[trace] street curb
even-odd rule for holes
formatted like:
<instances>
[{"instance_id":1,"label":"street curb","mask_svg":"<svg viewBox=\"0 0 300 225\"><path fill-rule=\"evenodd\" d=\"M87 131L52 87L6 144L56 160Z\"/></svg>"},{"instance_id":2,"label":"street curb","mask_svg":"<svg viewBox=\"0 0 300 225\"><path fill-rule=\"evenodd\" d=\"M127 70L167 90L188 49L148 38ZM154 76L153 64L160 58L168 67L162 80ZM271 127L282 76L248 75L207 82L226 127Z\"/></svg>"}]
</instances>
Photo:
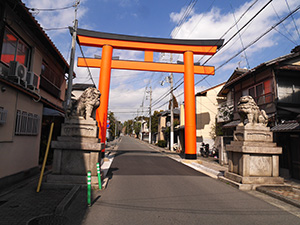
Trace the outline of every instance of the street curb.
<instances>
[{"instance_id":1,"label":"street curb","mask_svg":"<svg viewBox=\"0 0 300 225\"><path fill-rule=\"evenodd\" d=\"M77 192L79 191L81 187L79 185L75 185L68 193L64 198L59 204L56 208L55 213L53 214L58 215L63 215L64 211L69 207L72 201L76 196Z\"/></svg>"},{"instance_id":2,"label":"street curb","mask_svg":"<svg viewBox=\"0 0 300 225\"><path fill-rule=\"evenodd\" d=\"M262 193L266 194L270 196L278 199L285 202L297 207L300 208L300 203L292 199L288 198L276 193L269 190L270 187L262 186L258 187L257 186L256 190ZM288 187L285 188L292 190L292 187L288 186ZM284 187L277 187L283 189L282 188ZM276 187L272 187L275 188L276 188Z\"/></svg>"}]
</instances>

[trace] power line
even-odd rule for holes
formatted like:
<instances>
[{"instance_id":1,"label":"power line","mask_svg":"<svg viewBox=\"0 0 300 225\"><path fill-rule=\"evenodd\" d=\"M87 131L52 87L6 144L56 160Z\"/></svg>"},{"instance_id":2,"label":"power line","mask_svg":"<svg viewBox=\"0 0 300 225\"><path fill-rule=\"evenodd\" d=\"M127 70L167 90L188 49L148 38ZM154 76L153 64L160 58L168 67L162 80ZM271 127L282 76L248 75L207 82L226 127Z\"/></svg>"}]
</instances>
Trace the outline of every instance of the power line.
<instances>
[{"instance_id":1,"label":"power line","mask_svg":"<svg viewBox=\"0 0 300 225\"><path fill-rule=\"evenodd\" d=\"M216 54L222 49L237 35L250 23L269 5L273 0L269 0L253 17L246 23L230 38L221 46ZM203 64L203 65L207 63L214 55L213 55L207 59ZM203 57L198 61L199 62ZM225 36L223 34L223 36L221 38Z\"/></svg>"},{"instance_id":2,"label":"power line","mask_svg":"<svg viewBox=\"0 0 300 225\"><path fill-rule=\"evenodd\" d=\"M46 9L36 8L27 7L28 10L33 11L33 12L38 11L38 13L41 11L55 11L64 10L72 8L76 6L76 4L74 4L72 5L60 8L50 8Z\"/></svg>"},{"instance_id":3,"label":"power line","mask_svg":"<svg viewBox=\"0 0 300 225\"><path fill-rule=\"evenodd\" d=\"M87 66L87 69L89 74L88 74L90 78L90 79L96 88L96 85L93 79L90 69L86 60L86 58L83 52L81 45L79 45L79 46L82 56L84 59Z\"/></svg>"},{"instance_id":4,"label":"power line","mask_svg":"<svg viewBox=\"0 0 300 225\"><path fill-rule=\"evenodd\" d=\"M245 50L254 44L267 34L274 29L285 20L300 9L300 5L298 5L294 10L281 20L270 28L256 39L249 44L244 48L229 59L225 62L215 69L216 70L220 69L222 67L238 55L243 51Z\"/></svg>"},{"instance_id":5,"label":"power line","mask_svg":"<svg viewBox=\"0 0 300 225\"><path fill-rule=\"evenodd\" d=\"M69 27L62 27L58 28L43 28L43 30L47 31L58 30L62 30L69 29Z\"/></svg>"},{"instance_id":6,"label":"power line","mask_svg":"<svg viewBox=\"0 0 300 225\"><path fill-rule=\"evenodd\" d=\"M243 49L237 53L232 57L215 69L215 71L219 70L221 68L246 49L253 45L254 44L267 34L274 29L284 21L300 9L300 5L299 4L296 8L285 17L282 19L261 35L249 44ZM211 75L206 75L206 76L196 83L195 82L195 86L204 80ZM183 92L177 96L175 97L178 97L185 93ZM169 102L167 102L163 104L167 104Z\"/></svg>"},{"instance_id":7,"label":"power line","mask_svg":"<svg viewBox=\"0 0 300 225\"><path fill-rule=\"evenodd\" d=\"M238 30L239 30L238 25L236 21L235 15L233 9L232 5L230 3L232 10L232 12L234 19L237 29ZM250 69L250 67L248 59L246 52L247 51L244 51L244 55L247 63L248 69ZM242 38L240 32L239 33L239 37L242 47L243 48L244 48L244 44L242 40Z\"/></svg>"},{"instance_id":8,"label":"power line","mask_svg":"<svg viewBox=\"0 0 300 225\"><path fill-rule=\"evenodd\" d=\"M172 31L170 35L171 36L175 37L178 33L181 28L182 24L186 21L191 12L198 0L191 0L183 15L177 24L175 30Z\"/></svg>"},{"instance_id":9,"label":"power line","mask_svg":"<svg viewBox=\"0 0 300 225\"><path fill-rule=\"evenodd\" d=\"M292 35L288 30L284 24L281 25L284 27L286 33L290 35L289 36L294 40L292 40L285 35L283 33L276 29L275 30L279 33L285 37L294 44L297 45L297 44L294 39ZM273 2L271 5L278 19L280 20L280 18L273 4Z\"/></svg>"},{"instance_id":10,"label":"power line","mask_svg":"<svg viewBox=\"0 0 300 225\"><path fill-rule=\"evenodd\" d=\"M236 25L244 16L254 5L255 4L256 4L258 0L257 0L253 2L245 11L239 18L236 22L236 23L231 26L222 36L220 39L223 37ZM163 98L167 97L167 95L172 91L170 90L165 94L164 94L156 100L154 101L153 105L155 105L162 101L163 99ZM183 81L178 85L177 87L175 83L176 88L175 86L174 90L176 89L184 83ZM214 56L211 56L203 65L207 62L209 62L207 61L213 57ZM227 43L233 39L233 37L228 41L227 42ZM177 83L181 80L183 80L183 76L178 82L177 82ZM204 55L202 58L198 60L198 62L204 57ZM267 3L268 5L272 0ZM234 35L235 36L239 31ZM250 19L252 20L255 18ZM200 22L199 20L198 24ZM221 46L224 47L224 46L225 45ZM264 8L266 7L265 5ZM165 103L166 104L169 102Z\"/></svg>"},{"instance_id":11,"label":"power line","mask_svg":"<svg viewBox=\"0 0 300 225\"><path fill-rule=\"evenodd\" d=\"M199 19L197 23L194 27L190 33L188 37L190 37L190 36L192 33L196 28L204 16L204 13L203 16ZM216 0L213 0L213 1L209 7L208 7L206 11L208 11L213 5L215 1ZM259 0L255 0L257 1Z\"/></svg>"},{"instance_id":12,"label":"power line","mask_svg":"<svg viewBox=\"0 0 300 225\"><path fill-rule=\"evenodd\" d=\"M294 24L296 30L299 37L300 39L300 36L298 28L296 24L293 16L291 15L292 20ZM290 12L291 12L289 5L287 1L288 0L285 0L287 6Z\"/></svg>"},{"instance_id":13,"label":"power line","mask_svg":"<svg viewBox=\"0 0 300 225\"><path fill-rule=\"evenodd\" d=\"M177 24L175 30L174 30L170 33L170 37L171 36L175 37L178 33L181 28L182 28L182 24L186 21L187 17L189 16L191 12L198 0L191 0L183 15ZM172 92L172 91L171 87L166 93L167 94L164 94L152 103L152 106L159 103L164 98ZM160 57L159 61L161 60L163 56L161 54ZM144 96L145 98L145 94L144 92ZM183 79L182 77L181 79ZM175 90L174 88L173 90Z\"/></svg>"}]
</instances>

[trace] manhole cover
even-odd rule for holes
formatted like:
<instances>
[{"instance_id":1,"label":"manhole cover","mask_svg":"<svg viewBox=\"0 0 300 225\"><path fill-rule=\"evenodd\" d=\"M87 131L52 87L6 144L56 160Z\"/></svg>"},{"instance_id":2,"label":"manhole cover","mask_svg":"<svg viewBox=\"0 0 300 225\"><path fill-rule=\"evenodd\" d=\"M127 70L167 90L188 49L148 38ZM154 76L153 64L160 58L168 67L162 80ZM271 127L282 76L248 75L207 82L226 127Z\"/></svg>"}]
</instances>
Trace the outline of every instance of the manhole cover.
<instances>
[{"instance_id":1,"label":"manhole cover","mask_svg":"<svg viewBox=\"0 0 300 225\"><path fill-rule=\"evenodd\" d=\"M42 215L44 216L39 216L32 219L27 222L27 225L63 225L67 223L67 218L63 216L51 215Z\"/></svg>"}]
</instances>

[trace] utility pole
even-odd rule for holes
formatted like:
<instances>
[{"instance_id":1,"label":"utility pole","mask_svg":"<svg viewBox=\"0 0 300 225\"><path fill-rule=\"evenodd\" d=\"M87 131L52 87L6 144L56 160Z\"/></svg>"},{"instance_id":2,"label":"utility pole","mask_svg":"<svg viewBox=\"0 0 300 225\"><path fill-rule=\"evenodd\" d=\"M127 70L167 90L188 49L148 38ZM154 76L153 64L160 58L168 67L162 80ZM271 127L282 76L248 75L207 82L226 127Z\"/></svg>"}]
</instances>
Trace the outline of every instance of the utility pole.
<instances>
[{"instance_id":1,"label":"utility pole","mask_svg":"<svg viewBox=\"0 0 300 225\"><path fill-rule=\"evenodd\" d=\"M170 78L171 92L170 91L171 98L170 96L171 106L170 108L171 112L171 119L170 123L171 121L170 130L170 150L173 151L174 137L174 114L173 110L174 106L173 97L173 73L170 74ZM172 64L173 59L173 55L171 52L170 56L170 60Z\"/></svg>"},{"instance_id":2,"label":"utility pole","mask_svg":"<svg viewBox=\"0 0 300 225\"><path fill-rule=\"evenodd\" d=\"M152 142L151 138L152 140L151 125L152 121L151 116L151 112L152 98L152 88L150 85L150 92L149 90L150 95L150 99L149 112L150 117L149 118L149 144L153 143Z\"/></svg>"},{"instance_id":3,"label":"utility pole","mask_svg":"<svg viewBox=\"0 0 300 225\"><path fill-rule=\"evenodd\" d=\"M141 105L142 109L141 123L141 132L140 130L141 134L140 140L143 140L143 132L142 134L143 128L143 103L142 106Z\"/></svg>"},{"instance_id":4,"label":"utility pole","mask_svg":"<svg viewBox=\"0 0 300 225\"><path fill-rule=\"evenodd\" d=\"M75 17L73 29L72 40L72 44L70 58L70 64L69 71L68 82L67 95L65 103L65 110L66 110L70 107L71 103L71 97L72 87L73 75L75 56L76 41L77 29L78 25L77 14L77 7L81 1L77 0L75 4Z\"/></svg>"}]
</instances>

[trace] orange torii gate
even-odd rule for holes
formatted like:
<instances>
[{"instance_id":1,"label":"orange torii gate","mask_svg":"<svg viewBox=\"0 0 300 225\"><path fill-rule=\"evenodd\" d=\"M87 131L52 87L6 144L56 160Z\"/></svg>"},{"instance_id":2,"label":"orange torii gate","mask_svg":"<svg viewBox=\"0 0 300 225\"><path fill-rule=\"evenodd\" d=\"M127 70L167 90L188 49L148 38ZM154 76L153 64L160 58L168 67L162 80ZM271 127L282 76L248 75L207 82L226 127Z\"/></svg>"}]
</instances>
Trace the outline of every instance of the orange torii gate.
<instances>
[{"instance_id":1,"label":"orange torii gate","mask_svg":"<svg viewBox=\"0 0 300 225\"><path fill-rule=\"evenodd\" d=\"M184 90L185 112L185 159L196 159L196 130L195 105L194 74L205 74L214 75L214 67L208 66L198 66L194 65L194 54L209 55L215 54L217 50L223 43L223 39L211 40L191 40L173 39L155 38L132 36L107 33L78 29L77 32L77 40L79 45L95 47L102 47L102 59L90 58L78 58L78 67L87 67L101 68L100 72L99 87L101 94L101 104L97 111L96 118L98 122L99 130L99 137L103 143L106 138L107 114L109 95L111 69L137 70L148 71L163 72L184 73ZM144 61L112 60L112 53L114 48L128 50L139 50L145 52ZM153 62L153 52L179 53L184 55L184 64L161 63Z\"/></svg>"}]
</instances>

